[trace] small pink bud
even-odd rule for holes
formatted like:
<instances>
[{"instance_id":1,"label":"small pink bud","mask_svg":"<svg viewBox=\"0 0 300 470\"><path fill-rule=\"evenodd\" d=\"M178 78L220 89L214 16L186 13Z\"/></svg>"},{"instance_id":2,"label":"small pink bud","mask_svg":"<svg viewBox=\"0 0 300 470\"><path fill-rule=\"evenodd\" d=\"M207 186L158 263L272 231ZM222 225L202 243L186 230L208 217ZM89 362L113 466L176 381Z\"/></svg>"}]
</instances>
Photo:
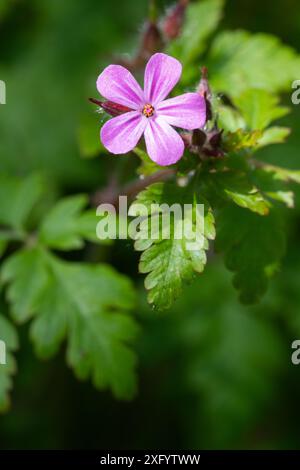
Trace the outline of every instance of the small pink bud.
<instances>
[{"instance_id":1,"label":"small pink bud","mask_svg":"<svg viewBox=\"0 0 300 470\"><path fill-rule=\"evenodd\" d=\"M163 41L159 30L155 22L150 21L145 25L145 29L143 35L141 49L143 53L144 57L149 58L153 54L161 50L163 45Z\"/></svg>"},{"instance_id":2,"label":"small pink bud","mask_svg":"<svg viewBox=\"0 0 300 470\"><path fill-rule=\"evenodd\" d=\"M206 67L202 67L201 71L202 77L198 86L197 91L199 94L205 98L207 115L207 120L211 120L212 118L212 111L211 100L212 96L208 80L208 71Z\"/></svg>"},{"instance_id":3,"label":"small pink bud","mask_svg":"<svg viewBox=\"0 0 300 470\"><path fill-rule=\"evenodd\" d=\"M176 38L180 35L185 16L185 11L188 4L188 0L180 0L177 5L174 6L166 17L163 23L163 31L167 39L172 40Z\"/></svg>"}]
</instances>

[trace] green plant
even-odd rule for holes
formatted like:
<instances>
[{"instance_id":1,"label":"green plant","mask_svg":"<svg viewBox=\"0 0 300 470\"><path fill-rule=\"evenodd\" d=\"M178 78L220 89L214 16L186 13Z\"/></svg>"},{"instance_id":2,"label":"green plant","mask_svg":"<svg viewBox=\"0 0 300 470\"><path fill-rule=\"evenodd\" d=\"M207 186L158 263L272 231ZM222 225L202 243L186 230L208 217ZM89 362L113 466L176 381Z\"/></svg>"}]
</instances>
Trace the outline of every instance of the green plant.
<instances>
[{"instance_id":1,"label":"green plant","mask_svg":"<svg viewBox=\"0 0 300 470\"><path fill-rule=\"evenodd\" d=\"M127 65L138 72L152 53L162 49L182 61L184 73L178 92L194 90L197 86L207 101L211 114L204 130L186 135L187 145L182 160L164 172L149 159L143 147L134 149L136 172L144 178L125 185L125 191L113 178L108 187L92 196L92 204L114 200L123 192L145 203L202 202L205 206L204 248L192 254L186 250L186 240L157 240L149 245L136 240L135 247L141 252L140 271L147 274L145 282L149 302L157 309L169 308L187 283L204 271L208 253L213 255L212 241L216 238L215 251L224 255L226 265L234 274L233 281L243 303L257 302L267 289L268 281L277 271L285 249L285 206L292 208L295 202L289 183L300 183L300 172L272 165L261 160L260 153L265 146L284 143L291 131L275 122L289 112L288 108L281 105L280 95L289 89L300 67L300 58L296 52L273 37L265 34L252 34L242 31L218 31L224 2L220 0L205 0L197 2L179 1L179 8L165 19L164 36L157 26L155 10L151 10L151 20L146 24L141 49ZM79 379L91 378L97 388L109 387L117 398L130 399L136 391L136 354L132 346L138 331L137 321L130 314L135 304L135 289L131 281L101 260L94 263L67 260L67 252L87 250L85 242L99 243L95 231L98 220L87 195L76 195L54 201L47 197L49 183L37 175L23 179L2 175L0 184L0 223L0 251L4 259L1 271L1 283L3 292L0 322L0 337L7 342L9 367L0 369L0 409L7 409L11 377L15 370L12 354L17 347L17 325L30 321L30 335L37 353L42 358L51 357L66 341L67 361ZM84 114L79 133L80 151L86 157L97 157L105 152L98 140L98 119ZM126 158L112 161L111 165L120 169ZM207 66L208 77L204 69L201 81L199 74L200 66ZM99 248L109 250L109 245ZM178 183L184 181L184 189Z\"/></svg>"}]
</instances>

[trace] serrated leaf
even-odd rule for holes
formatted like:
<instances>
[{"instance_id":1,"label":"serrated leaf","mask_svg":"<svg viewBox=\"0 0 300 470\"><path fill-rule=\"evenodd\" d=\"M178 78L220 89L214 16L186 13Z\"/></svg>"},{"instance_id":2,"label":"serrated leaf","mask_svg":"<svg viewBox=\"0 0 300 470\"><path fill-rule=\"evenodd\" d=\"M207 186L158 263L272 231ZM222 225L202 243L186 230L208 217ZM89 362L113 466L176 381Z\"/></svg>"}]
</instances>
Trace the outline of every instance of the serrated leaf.
<instances>
[{"instance_id":1,"label":"serrated leaf","mask_svg":"<svg viewBox=\"0 0 300 470\"><path fill-rule=\"evenodd\" d=\"M136 323L126 313L132 308L134 301L134 294L131 284L126 278L107 266L63 262L42 248L34 248L22 251L7 260L4 266L2 276L4 282L8 283L8 295L14 315L20 320L35 316L30 332L38 354L43 357L48 357L56 352L65 338L67 339L67 360L78 378L85 379L91 377L95 386L100 389L110 387L117 398L131 398L135 391L135 370L136 360L135 355L129 346L137 333Z\"/></svg>"},{"instance_id":2,"label":"serrated leaf","mask_svg":"<svg viewBox=\"0 0 300 470\"><path fill-rule=\"evenodd\" d=\"M215 90L226 92L231 96L239 96L246 90L250 88L256 88L263 89L271 93L290 89L291 84L297 75L300 68L300 58L292 48L281 43L279 39L273 36L265 34L258 34L252 35L244 31L227 31L222 33L214 40L207 63L208 68L210 72L211 84Z\"/></svg>"},{"instance_id":3,"label":"serrated leaf","mask_svg":"<svg viewBox=\"0 0 300 470\"><path fill-rule=\"evenodd\" d=\"M239 96L235 98L234 102L241 112L249 129L256 130L256 129L263 130L272 122L284 116L289 113L289 108L285 107L279 105L280 101L279 97L271 94L263 89L248 89Z\"/></svg>"},{"instance_id":4,"label":"serrated leaf","mask_svg":"<svg viewBox=\"0 0 300 470\"><path fill-rule=\"evenodd\" d=\"M18 347L18 339L16 330L7 318L0 314L0 357L1 359L4 352L5 365L0 360L0 413L7 411L10 405L9 393L12 388L12 375L14 375L16 371L16 362L12 354Z\"/></svg>"},{"instance_id":5,"label":"serrated leaf","mask_svg":"<svg viewBox=\"0 0 300 470\"><path fill-rule=\"evenodd\" d=\"M136 237L135 248L142 252L139 267L140 272L147 274L145 281L145 286L148 291L148 302L159 309L165 309L169 308L182 291L184 283L192 280L196 272L201 273L204 269L206 262L206 251L208 247L208 240L214 239L215 234L213 213L205 200L200 198L191 188L180 188L175 185L164 183L157 183L150 186L144 191L140 193L130 209L131 216L135 211L142 204L149 216L140 222L140 231ZM163 225L164 210L162 204L166 204L170 207L174 204L178 204L182 211L182 216L181 220L170 217L169 223ZM194 218L197 207L202 201L204 205L203 226L195 224ZM155 210L162 225L158 225L155 230L151 232L153 228L153 221L151 209L152 204L160 205ZM191 224L191 233L182 231L182 222ZM199 238L199 242L190 237L192 230ZM190 204L191 212L187 212L182 204ZM192 249L190 244L193 239L195 244ZM180 228L180 236L175 235Z\"/></svg>"},{"instance_id":6,"label":"serrated leaf","mask_svg":"<svg viewBox=\"0 0 300 470\"><path fill-rule=\"evenodd\" d=\"M98 220L95 211L90 210L84 211L88 201L87 195L77 195L62 199L55 205L47 215L41 225L39 235L40 241L49 247L62 250L68 250L79 249L84 246L84 240L88 240L94 242L98 241L96 234L96 229Z\"/></svg>"},{"instance_id":7,"label":"serrated leaf","mask_svg":"<svg viewBox=\"0 0 300 470\"><path fill-rule=\"evenodd\" d=\"M135 323L126 313L133 305L134 297L131 285L126 279L107 266L97 266L62 262L52 256L48 258L51 275L51 281L39 306L39 313L32 327L32 337L37 350L42 356L52 354L58 347L66 331L68 341L67 354L67 361L74 370L78 378L83 379L91 376L95 387L102 389L110 386L117 398L131 398L135 391L135 376L134 371L136 363L135 355L129 347L137 332L137 327Z\"/></svg>"},{"instance_id":8,"label":"serrated leaf","mask_svg":"<svg viewBox=\"0 0 300 470\"><path fill-rule=\"evenodd\" d=\"M176 57L185 64L192 61L204 51L207 39L216 28L221 18L223 9L224 1L222 0L203 0L195 3L189 6L187 10L185 24L179 38L172 42L167 52Z\"/></svg>"},{"instance_id":9,"label":"serrated leaf","mask_svg":"<svg viewBox=\"0 0 300 470\"><path fill-rule=\"evenodd\" d=\"M285 245L285 240L281 220L277 213L273 211L266 217L261 217L249 211L245 211L235 206L228 206L219 211L217 222L217 234L216 247L217 251L225 252L225 261L227 268L235 273L233 280L233 284L240 291L240 300L244 303L253 303L259 300L267 289L268 281L270 277L274 274L284 253Z\"/></svg>"},{"instance_id":10,"label":"serrated leaf","mask_svg":"<svg viewBox=\"0 0 300 470\"><path fill-rule=\"evenodd\" d=\"M27 219L31 211L43 192L43 181L39 175L32 175L22 180L11 176L1 175L0 178L0 223L16 229L18 232L22 232L25 227Z\"/></svg>"}]
</instances>

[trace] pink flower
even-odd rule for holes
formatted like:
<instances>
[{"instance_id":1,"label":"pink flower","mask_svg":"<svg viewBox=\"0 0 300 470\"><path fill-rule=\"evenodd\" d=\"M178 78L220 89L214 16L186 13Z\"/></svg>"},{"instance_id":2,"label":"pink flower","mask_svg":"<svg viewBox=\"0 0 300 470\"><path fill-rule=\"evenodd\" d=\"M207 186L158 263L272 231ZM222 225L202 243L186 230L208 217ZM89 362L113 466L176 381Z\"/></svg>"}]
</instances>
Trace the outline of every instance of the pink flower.
<instances>
[{"instance_id":1,"label":"pink flower","mask_svg":"<svg viewBox=\"0 0 300 470\"><path fill-rule=\"evenodd\" d=\"M106 99L131 109L129 111L106 122L101 130L101 140L103 144L112 154L123 154L129 152L135 147L143 134L145 139L147 151L151 159L158 164L163 166L173 164L182 157L184 150L184 143L181 136L170 126L174 126L189 130L203 127L206 119L206 108L204 98L197 93L188 93L169 99L164 100L180 79L182 67L179 61L163 53L157 53L151 57L146 67L144 81L144 92L127 68L117 65L109 65L97 79L97 89Z\"/></svg>"}]
</instances>

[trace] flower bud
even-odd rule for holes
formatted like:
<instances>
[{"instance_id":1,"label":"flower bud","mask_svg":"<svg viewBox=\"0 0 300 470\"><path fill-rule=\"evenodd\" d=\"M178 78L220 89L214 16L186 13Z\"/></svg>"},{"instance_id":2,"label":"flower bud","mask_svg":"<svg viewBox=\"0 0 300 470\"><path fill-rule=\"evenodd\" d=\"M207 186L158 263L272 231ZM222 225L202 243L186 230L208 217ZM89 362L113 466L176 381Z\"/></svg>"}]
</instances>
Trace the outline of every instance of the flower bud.
<instances>
[{"instance_id":1,"label":"flower bud","mask_svg":"<svg viewBox=\"0 0 300 470\"><path fill-rule=\"evenodd\" d=\"M202 77L198 86L197 91L199 94L205 98L206 106L207 120L211 120L212 118L212 109L211 100L212 96L208 81L208 71L206 67L202 67L201 71Z\"/></svg>"},{"instance_id":2,"label":"flower bud","mask_svg":"<svg viewBox=\"0 0 300 470\"><path fill-rule=\"evenodd\" d=\"M213 157L222 157L224 156L224 152L221 147L222 143L222 139L223 129L221 130L216 127L218 126L214 126L214 128L210 130L207 134L207 143L203 149L203 153L208 156Z\"/></svg>"},{"instance_id":3,"label":"flower bud","mask_svg":"<svg viewBox=\"0 0 300 470\"><path fill-rule=\"evenodd\" d=\"M165 35L168 40L172 40L176 38L180 35L185 15L185 11L188 4L188 0L182 0L170 10L163 23L163 31Z\"/></svg>"},{"instance_id":4,"label":"flower bud","mask_svg":"<svg viewBox=\"0 0 300 470\"><path fill-rule=\"evenodd\" d=\"M132 111L133 110L125 106L115 103L111 101L103 101L97 100L93 98L89 98L89 101L95 104L96 104L107 113L112 116L115 117L130 111Z\"/></svg>"},{"instance_id":5,"label":"flower bud","mask_svg":"<svg viewBox=\"0 0 300 470\"><path fill-rule=\"evenodd\" d=\"M145 29L143 35L142 41L141 50L145 58L149 58L153 54L161 50L163 45L162 37L159 29L158 28L156 23L152 21L146 22Z\"/></svg>"},{"instance_id":6,"label":"flower bud","mask_svg":"<svg viewBox=\"0 0 300 470\"><path fill-rule=\"evenodd\" d=\"M149 20L151 21L147 21L141 33L141 38L139 46L135 56L129 59L118 59L118 63L133 72L133 71L141 69L153 54L163 49L163 39L160 30L159 30L155 21Z\"/></svg>"}]
</instances>

